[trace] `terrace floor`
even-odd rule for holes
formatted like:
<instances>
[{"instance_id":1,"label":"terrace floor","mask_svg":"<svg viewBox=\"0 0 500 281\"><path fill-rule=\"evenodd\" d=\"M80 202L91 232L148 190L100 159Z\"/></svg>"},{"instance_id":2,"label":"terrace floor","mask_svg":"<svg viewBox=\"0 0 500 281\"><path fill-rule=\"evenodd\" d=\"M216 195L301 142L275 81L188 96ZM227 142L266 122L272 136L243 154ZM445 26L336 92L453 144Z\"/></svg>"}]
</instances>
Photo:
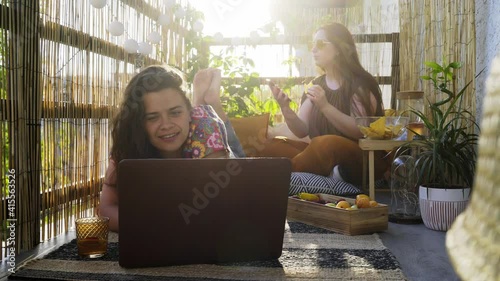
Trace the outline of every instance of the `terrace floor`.
<instances>
[{"instance_id":1,"label":"terrace floor","mask_svg":"<svg viewBox=\"0 0 500 281\"><path fill-rule=\"evenodd\" d=\"M395 255L401 266L403 271L410 281L426 281L431 280L454 281L461 281L455 273L449 261L445 247L445 232L441 232L428 229L422 224L398 224L389 222L388 230L379 234L385 246ZM58 247L70 241L75 237L74 231L60 236L37 246L34 250L24 253L17 257L16 264L20 264L25 260L32 259L36 257L44 255ZM387 204L390 202L390 191L377 191L377 200L382 203ZM8 265L3 261L0 265L0 281L7 281Z\"/></svg>"}]
</instances>

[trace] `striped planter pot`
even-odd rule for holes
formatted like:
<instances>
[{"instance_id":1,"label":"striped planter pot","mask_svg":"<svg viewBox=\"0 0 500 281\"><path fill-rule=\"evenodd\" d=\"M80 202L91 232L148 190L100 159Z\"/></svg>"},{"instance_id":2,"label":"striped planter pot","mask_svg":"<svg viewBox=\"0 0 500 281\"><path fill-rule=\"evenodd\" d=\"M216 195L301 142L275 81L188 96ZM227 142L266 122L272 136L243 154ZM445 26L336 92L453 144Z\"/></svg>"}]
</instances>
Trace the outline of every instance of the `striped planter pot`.
<instances>
[{"instance_id":1,"label":"striped planter pot","mask_svg":"<svg viewBox=\"0 0 500 281\"><path fill-rule=\"evenodd\" d=\"M422 220L427 228L440 231L447 231L455 219L467 206L469 200L471 189L469 188L448 189L436 188L432 188L420 186L419 191L419 201Z\"/></svg>"}]
</instances>

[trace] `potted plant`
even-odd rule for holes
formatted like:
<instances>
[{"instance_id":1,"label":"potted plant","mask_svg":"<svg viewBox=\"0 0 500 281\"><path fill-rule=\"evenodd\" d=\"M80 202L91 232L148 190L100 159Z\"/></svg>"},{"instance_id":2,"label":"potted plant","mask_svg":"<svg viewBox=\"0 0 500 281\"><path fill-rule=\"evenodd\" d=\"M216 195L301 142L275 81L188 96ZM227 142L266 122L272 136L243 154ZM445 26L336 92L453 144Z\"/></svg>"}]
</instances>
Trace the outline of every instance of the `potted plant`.
<instances>
[{"instance_id":1,"label":"potted plant","mask_svg":"<svg viewBox=\"0 0 500 281\"><path fill-rule=\"evenodd\" d=\"M418 110L411 109L412 112L420 117L426 130L425 136L415 132L417 138L401 146L397 151L397 155L410 154L415 158L415 164L417 175L417 185L419 185L419 202L422 219L427 228L446 232L458 214L464 210L468 202L473 182L477 154L476 149L477 145L479 128L472 113L463 106L463 96L471 82L467 83L464 87L457 92L454 71L460 68L461 64L457 62L453 62L447 65L440 65L435 62L426 62L425 65L430 68L430 75L420 77L424 80L431 81L437 94L435 101L428 101L428 114Z\"/></svg>"}]
</instances>

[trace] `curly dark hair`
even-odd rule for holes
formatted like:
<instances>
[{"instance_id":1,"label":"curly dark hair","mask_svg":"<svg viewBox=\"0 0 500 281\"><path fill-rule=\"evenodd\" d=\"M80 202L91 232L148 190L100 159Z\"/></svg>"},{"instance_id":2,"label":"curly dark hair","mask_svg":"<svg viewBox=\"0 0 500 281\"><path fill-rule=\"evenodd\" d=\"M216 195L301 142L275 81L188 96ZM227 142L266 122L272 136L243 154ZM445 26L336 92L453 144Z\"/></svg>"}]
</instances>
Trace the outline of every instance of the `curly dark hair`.
<instances>
[{"instance_id":1,"label":"curly dark hair","mask_svg":"<svg viewBox=\"0 0 500 281\"><path fill-rule=\"evenodd\" d=\"M156 65L147 67L133 77L125 88L123 100L116 115L113 120L112 125L112 140L111 157L117 163L124 159L157 158L161 158L160 154L154 146L150 143L144 127L144 117L145 111L144 107L143 96L149 93L159 91L170 88L178 91L185 101L189 110L191 110L191 104L186 95L185 84L182 73L176 69L165 66Z\"/></svg>"}]
</instances>

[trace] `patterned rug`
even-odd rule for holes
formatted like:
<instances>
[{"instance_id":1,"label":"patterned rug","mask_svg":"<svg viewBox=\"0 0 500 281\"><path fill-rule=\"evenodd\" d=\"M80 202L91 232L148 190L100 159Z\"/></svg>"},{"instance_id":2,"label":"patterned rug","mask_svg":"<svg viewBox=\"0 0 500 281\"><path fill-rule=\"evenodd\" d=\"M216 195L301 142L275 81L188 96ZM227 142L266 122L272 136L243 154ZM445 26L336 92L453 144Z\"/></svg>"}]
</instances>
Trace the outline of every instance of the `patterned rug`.
<instances>
[{"instance_id":1,"label":"patterned rug","mask_svg":"<svg viewBox=\"0 0 500 281\"><path fill-rule=\"evenodd\" d=\"M109 236L108 252L104 257L97 259L88 259L80 258L77 254L77 248L75 240L62 246L41 259L37 259L27 263L10 276L9 280L128 280L132 281L179 280L332 280L407 280L402 272L396 259L392 254L382 243L377 234L353 236L347 236L295 222L288 222L286 228L282 255L278 260L210 265L208 264L132 269L121 268L118 264L118 238L116 234Z\"/></svg>"}]
</instances>

